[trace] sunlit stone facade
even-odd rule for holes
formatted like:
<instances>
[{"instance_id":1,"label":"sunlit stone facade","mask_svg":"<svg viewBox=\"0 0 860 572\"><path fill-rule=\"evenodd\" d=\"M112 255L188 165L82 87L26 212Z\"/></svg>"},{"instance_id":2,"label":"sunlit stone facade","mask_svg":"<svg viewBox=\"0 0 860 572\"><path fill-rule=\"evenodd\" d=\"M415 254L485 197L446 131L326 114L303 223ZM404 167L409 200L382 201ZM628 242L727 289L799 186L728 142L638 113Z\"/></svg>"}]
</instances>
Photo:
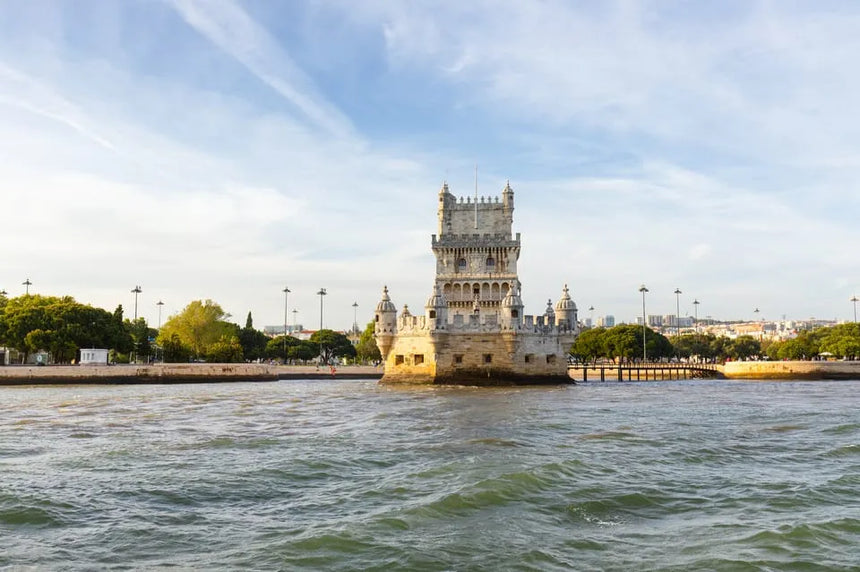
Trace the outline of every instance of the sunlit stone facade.
<instances>
[{"instance_id":1,"label":"sunlit stone facade","mask_svg":"<svg viewBox=\"0 0 860 572\"><path fill-rule=\"evenodd\" d=\"M524 315L517 269L520 252L520 234L512 235L514 193L508 183L499 197L456 198L445 183L438 194L438 234L433 234L431 244L436 260L436 279L422 315L413 315L407 306L398 314L386 287L375 313L375 336L384 360L383 383L498 385L570 382L567 372L568 351L578 332L577 310L566 285L554 308L550 300L542 316Z\"/></svg>"}]
</instances>

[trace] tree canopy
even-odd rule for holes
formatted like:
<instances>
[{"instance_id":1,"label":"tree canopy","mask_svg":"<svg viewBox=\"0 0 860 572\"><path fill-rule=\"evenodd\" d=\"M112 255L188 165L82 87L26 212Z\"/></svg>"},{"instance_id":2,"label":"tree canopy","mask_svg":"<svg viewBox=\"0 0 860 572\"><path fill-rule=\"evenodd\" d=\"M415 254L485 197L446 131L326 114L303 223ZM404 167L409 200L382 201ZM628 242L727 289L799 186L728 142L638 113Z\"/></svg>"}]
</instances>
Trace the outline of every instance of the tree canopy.
<instances>
[{"instance_id":1,"label":"tree canopy","mask_svg":"<svg viewBox=\"0 0 860 572\"><path fill-rule=\"evenodd\" d=\"M334 357L341 358L351 358L356 356L356 350L350 341L344 334L327 329L323 329L312 333L310 341L319 347L319 355L321 355L323 363L331 363Z\"/></svg>"},{"instance_id":2,"label":"tree canopy","mask_svg":"<svg viewBox=\"0 0 860 572\"><path fill-rule=\"evenodd\" d=\"M40 350L48 350L56 363L68 363L76 358L78 350L83 347L96 347L128 351L132 344L131 334L123 322L121 307L113 314L102 309L79 303L69 296L60 297L36 295L26 295L4 300L0 312L0 342L21 352L24 359L31 353Z\"/></svg>"},{"instance_id":3,"label":"tree canopy","mask_svg":"<svg viewBox=\"0 0 860 572\"><path fill-rule=\"evenodd\" d=\"M184 351L171 351L171 355L188 354L199 359L215 359L219 361L225 357L229 357L228 361L242 361L241 346L239 342L239 328L236 324L226 321L230 316L216 303L209 299L190 302L180 313L170 317L158 333L157 343L165 348L169 345L173 349L178 341ZM167 351L165 351L165 360L167 360ZM226 352L227 347L233 348ZM238 346L239 352L234 351Z\"/></svg>"},{"instance_id":4,"label":"tree canopy","mask_svg":"<svg viewBox=\"0 0 860 572\"><path fill-rule=\"evenodd\" d=\"M374 336L375 326L371 320L361 334L356 349L357 359L363 363L378 362L383 360Z\"/></svg>"}]
</instances>

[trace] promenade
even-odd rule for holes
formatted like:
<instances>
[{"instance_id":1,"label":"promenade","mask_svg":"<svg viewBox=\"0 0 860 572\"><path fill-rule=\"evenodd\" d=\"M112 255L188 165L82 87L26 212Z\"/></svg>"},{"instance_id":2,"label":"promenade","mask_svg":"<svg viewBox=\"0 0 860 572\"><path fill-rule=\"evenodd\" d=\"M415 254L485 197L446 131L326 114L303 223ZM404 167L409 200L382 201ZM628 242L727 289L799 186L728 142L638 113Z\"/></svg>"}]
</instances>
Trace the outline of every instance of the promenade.
<instances>
[{"instance_id":1,"label":"promenade","mask_svg":"<svg viewBox=\"0 0 860 572\"><path fill-rule=\"evenodd\" d=\"M102 366L83 365L35 366L10 366L0 367L0 385L63 384L130 384L153 383L199 383L249 381L272 381L296 379L379 379L383 369L370 366L343 366L336 368L333 375L329 367L272 365L266 364L231 364L184 363L180 364L120 365Z\"/></svg>"}]
</instances>

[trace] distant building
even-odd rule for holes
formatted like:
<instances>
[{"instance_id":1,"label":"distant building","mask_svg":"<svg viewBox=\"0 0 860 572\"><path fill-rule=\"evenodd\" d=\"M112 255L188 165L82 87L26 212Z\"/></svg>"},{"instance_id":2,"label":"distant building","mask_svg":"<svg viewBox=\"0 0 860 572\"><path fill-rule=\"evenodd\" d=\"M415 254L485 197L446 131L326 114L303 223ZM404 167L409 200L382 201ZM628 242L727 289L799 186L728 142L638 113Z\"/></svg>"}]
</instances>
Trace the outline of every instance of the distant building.
<instances>
[{"instance_id":1,"label":"distant building","mask_svg":"<svg viewBox=\"0 0 860 572\"><path fill-rule=\"evenodd\" d=\"M610 328L615 326L615 319L613 315L602 316L597 318L597 326L600 327Z\"/></svg>"},{"instance_id":2,"label":"distant building","mask_svg":"<svg viewBox=\"0 0 860 572\"><path fill-rule=\"evenodd\" d=\"M97 349L89 348L80 350L80 356L79 365L107 365L109 357L109 349Z\"/></svg>"},{"instance_id":3,"label":"distant building","mask_svg":"<svg viewBox=\"0 0 860 572\"><path fill-rule=\"evenodd\" d=\"M284 325L280 325L274 326L269 325L264 327L263 332L266 335L270 337L274 337L283 335L285 331ZM293 335L297 332L303 331L304 329L302 324L295 324L293 325L287 325L286 331L288 335Z\"/></svg>"}]
</instances>

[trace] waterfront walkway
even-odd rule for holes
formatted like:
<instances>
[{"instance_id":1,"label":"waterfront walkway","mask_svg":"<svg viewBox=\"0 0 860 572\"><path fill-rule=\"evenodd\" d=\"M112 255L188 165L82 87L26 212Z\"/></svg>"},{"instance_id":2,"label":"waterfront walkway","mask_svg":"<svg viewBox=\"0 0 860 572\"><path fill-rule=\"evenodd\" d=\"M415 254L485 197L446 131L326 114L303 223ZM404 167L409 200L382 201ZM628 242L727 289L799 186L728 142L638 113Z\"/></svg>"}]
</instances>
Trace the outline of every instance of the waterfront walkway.
<instances>
[{"instance_id":1,"label":"waterfront walkway","mask_svg":"<svg viewBox=\"0 0 860 572\"><path fill-rule=\"evenodd\" d=\"M308 366L289 366L262 364L223 364L193 363L173 364L168 363L141 365L134 364L105 366L97 365L19 366L0 366L0 385L61 384L123 384L156 383L198 383L244 381L271 381L295 379L322 379L326 378L353 379L379 379L382 375L382 369L371 366L341 366L336 368Z\"/></svg>"}]
</instances>

